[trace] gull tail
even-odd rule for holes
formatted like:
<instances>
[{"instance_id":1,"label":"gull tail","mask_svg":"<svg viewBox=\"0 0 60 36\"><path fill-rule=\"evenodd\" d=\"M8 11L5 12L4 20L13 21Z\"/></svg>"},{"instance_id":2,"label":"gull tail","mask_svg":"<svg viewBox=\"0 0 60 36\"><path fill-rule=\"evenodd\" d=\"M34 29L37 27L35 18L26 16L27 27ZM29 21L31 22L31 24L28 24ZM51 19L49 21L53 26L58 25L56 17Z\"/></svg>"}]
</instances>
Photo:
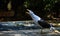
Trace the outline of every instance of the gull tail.
<instances>
[{"instance_id":1,"label":"gull tail","mask_svg":"<svg viewBox=\"0 0 60 36\"><path fill-rule=\"evenodd\" d=\"M51 32L60 33L60 32L53 27L51 23L50 26L51 24L50 30Z\"/></svg>"}]
</instances>

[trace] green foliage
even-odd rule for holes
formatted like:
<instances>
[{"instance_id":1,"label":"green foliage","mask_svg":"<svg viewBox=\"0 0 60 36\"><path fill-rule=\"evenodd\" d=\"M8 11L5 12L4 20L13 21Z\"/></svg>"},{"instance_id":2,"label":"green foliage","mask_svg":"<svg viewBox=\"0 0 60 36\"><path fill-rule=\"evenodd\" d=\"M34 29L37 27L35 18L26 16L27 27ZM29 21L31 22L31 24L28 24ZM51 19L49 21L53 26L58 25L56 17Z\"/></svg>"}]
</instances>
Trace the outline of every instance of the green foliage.
<instances>
[{"instance_id":1,"label":"green foliage","mask_svg":"<svg viewBox=\"0 0 60 36\"><path fill-rule=\"evenodd\" d=\"M36 13L42 13L39 15L43 16L41 15L46 15L43 17L47 17L47 15L52 14L53 11L56 10L56 9L53 8L58 7L59 8L59 7L54 5L59 2L60 2L60 0L26 0L25 4L26 6L24 7L29 8L35 11L36 11ZM58 8L57 11L55 11L56 13L59 9ZM38 11L39 12L37 12L37 11Z\"/></svg>"}]
</instances>

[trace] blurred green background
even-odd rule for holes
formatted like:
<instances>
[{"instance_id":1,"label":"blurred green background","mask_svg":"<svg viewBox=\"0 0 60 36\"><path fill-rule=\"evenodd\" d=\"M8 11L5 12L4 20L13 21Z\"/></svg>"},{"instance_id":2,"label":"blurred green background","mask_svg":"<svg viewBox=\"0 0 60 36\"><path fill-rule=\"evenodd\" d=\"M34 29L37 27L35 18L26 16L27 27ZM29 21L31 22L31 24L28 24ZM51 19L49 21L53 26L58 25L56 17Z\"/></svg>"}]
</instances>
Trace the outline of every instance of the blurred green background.
<instances>
[{"instance_id":1,"label":"blurred green background","mask_svg":"<svg viewBox=\"0 0 60 36\"><path fill-rule=\"evenodd\" d=\"M31 17L27 14L26 13L26 9L30 9L31 10L37 15L46 20L49 20L60 21L60 0L0 0L0 21L14 21L27 20L31 20Z\"/></svg>"}]
</instances>

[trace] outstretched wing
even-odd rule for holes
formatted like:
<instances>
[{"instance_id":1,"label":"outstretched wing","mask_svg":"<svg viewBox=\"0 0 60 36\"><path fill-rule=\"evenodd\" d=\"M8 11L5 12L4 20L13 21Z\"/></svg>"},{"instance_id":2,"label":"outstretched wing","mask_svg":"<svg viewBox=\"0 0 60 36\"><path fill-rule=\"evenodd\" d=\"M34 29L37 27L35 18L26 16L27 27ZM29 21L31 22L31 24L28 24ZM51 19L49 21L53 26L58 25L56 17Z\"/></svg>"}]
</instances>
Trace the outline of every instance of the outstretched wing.
<instances>
[{"instance_id":1,"label":"outstretched wing","mask_svg":"<svg viewBox=\"0 0 60 36\"><path fill-rule=\"evenodd\" d=\"M51 26L51 25L44 21L38 21L38 24L44 28L50 28Z\"/></svg>"}]
</instances>

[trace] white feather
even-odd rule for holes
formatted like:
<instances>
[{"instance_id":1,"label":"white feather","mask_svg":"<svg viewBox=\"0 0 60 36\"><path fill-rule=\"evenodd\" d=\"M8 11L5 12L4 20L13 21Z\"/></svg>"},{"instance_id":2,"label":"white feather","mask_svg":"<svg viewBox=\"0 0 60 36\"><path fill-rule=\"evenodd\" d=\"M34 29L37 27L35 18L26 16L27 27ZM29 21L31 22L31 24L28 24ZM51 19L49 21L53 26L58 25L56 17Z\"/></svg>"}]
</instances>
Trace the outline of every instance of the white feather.
<instances>
[{"instance_id":1,"label":"white feather","mask_svg":"<svg viewBox=\"0 0 60 36\"><path fill-rule=\"evenodd\" d=\"M41 18L33 13L33 11L29 10L28 9L29 13L30 17L31 16L35 23L36 22L39 20L41 20Z\"/></svg>"}]
</instances>

